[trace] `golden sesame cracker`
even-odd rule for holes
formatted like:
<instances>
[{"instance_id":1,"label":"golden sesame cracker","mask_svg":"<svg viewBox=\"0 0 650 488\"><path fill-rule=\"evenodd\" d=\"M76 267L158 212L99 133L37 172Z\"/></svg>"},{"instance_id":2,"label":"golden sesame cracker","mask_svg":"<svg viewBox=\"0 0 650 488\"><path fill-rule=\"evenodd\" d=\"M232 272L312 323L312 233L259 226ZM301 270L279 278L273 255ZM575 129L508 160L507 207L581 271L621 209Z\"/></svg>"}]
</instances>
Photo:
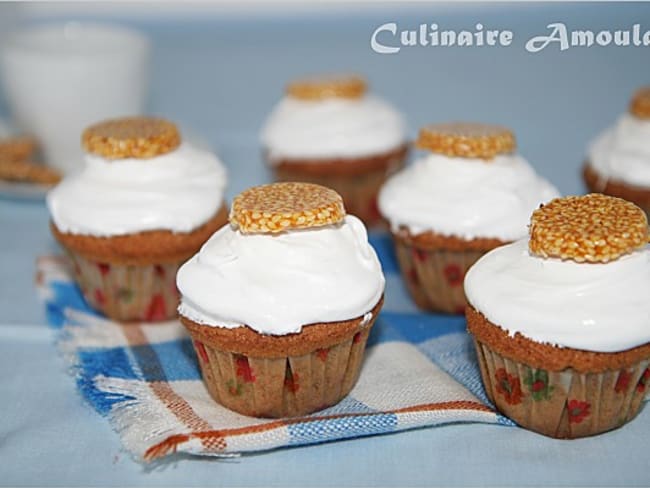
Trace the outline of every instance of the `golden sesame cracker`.
<instances>
[{"instance_id":1,"label":"golden sesame cracker","mask_svg":"<svg viewBox=\"0 0 650 488\"><path fill-rule=\"evenodd\" d=\"M573 260L577 262L604 263L614 260L623 255L645 246L648 241L648 223L645 213L638 207L632 203L619 198L594 193L583 196L576 196L557 198L534 211L531 218L529 248L531 252L539 256Z\"/></svg>"},{"instance_id":2,"label":"golden sesame cracker","mask_svg":"<svg viewBox=\"0 0 650 488\"><path fill-rule=\"evenodd\" d=\"M512 153L516 148L515 136L509 129L495 125L474 123L454 122L455 123L431 124L421 129L416 144L418 148L453 157L477 158L487 160L491 159L498 154Z\"/></svg>"},{"instance_id":3,"label":"golden sesame cracker","mask_svg":"<svg viewBox=\"0 0 650 488\"><path fill-rule=\"evenodd\" d=\"M44 185L52 185L58 183L61 178L60 173L54 169L43 165L26 161L12 161L0 159L0 180L12 182L29 183Z\"/></svg>"},{"instance_id":4,"label":"golden sesame cracker","mask_svg":"<svg viewBox=\"0 0 650 488\"><path fill-rule=\"evenodd\" d=\"M237 195L233 200L230 215L230 223L239 229L243 233L276 233L291 229L299 229L322 226L341 222L345 215L345 211L342 199L338 193L324 186L308 183L284 182L252 187Z\"/></svg>"},{"instance_id":5,"label":"golden sesame cracker","mask_svg":"<svg viewBox=\"0 0 650 488\"><path fill-rule=\"evenodd\" d=\"M364 79L358 76L352 75L347 76L343 75L333 76L298 80L291 82L287 87L287 94L292 97L302 100L315 101L330 98L342 98L353 99L362 97L368 88Z\"/></svg>"},{"instance_id":6,"label":"golden sesame cracker","mask_svg":"<svg viewBox=\"0 0 650 488\"><path fill-rule=\"evenodd\" d=\"M630 103L629 112L636 117L642 119L650 119L650 86L645 86L636 91Z\"/></svg>"},{"instance_id":7,"label":"golden sesame cracker","mask_svg":"<svg viewBox=\"0 0 650 488\"><path fill-rule=\"evenodd\" d=\"M82 134L82 146L88 152L110 159L134 158L147 159L173 151L180 145L181 137L176 125L164 119L140 116L142 117L129 117L107 120L88 127Z\"/></svg>"},{"instance_id":8,"label":"golden sesame cracker","mask_svg":"<svg viewBox=\"0 0 650 488\"><path fill-rule=\"evenodd\" d=\"M34 138L27 136L15 136L17 137L0 138L0 161L9 162L25 161L32 157L37 147L37 143Z\"/></svg>"}]
</instances>

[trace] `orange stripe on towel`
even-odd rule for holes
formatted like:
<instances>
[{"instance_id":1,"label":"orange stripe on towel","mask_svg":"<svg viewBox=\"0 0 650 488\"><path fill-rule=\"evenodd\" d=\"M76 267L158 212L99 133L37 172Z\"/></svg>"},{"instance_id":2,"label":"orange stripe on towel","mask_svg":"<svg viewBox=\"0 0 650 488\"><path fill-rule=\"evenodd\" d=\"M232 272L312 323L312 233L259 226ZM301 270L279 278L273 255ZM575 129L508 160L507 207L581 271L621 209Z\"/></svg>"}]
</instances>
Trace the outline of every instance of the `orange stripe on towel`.
<instances>
[{"instance_id":1,"label":"orange stripe on towel","mask_svg":"<svg viewBox=\"0 0 650 488\"><path fill-rule=\"evenodd\" d=\"M187 435L177 435L171 436L160 443L153 446L146 451L143 459L150 461L176 452L178 446L194 438L201 439L203 446L207 443L223 445L219 450L214 452L223 451L226 446L225 437L251 434L264 432L289 425L304 422L309 423L319 421L358 417L371 417L378 414L396 414L414 412L449 410L473 410L488 413L495 413L492 409L480 403L472 401L450 401L417 405L395 410L375 413L357 413L317 416L290 418L273 421L267 423L237 428L194 432Z\"/></svg>"},{"instance_id":2,"label":"orange stripe on towel","mask_svg":"<svg viewBox=\"0 0 650 488\"><path fill-rule=\"evenodd\" d=\"M168 382L164 381L147 382L149 386L159 399L179 421L193 431L199 433L203 431L211 431L211 425L196 413L188 402L174 391ZM182 434L172 436L146 451L144 459L152 459L169 454L176 451L177 445L190 439L189 435ZM123 333L130 346L144 345L149 343L140 326L135 324L125 324L122 328ZM199 437L207 452L222 452L226 447L226 442L224 438L212 435L204 438ZM153 454L148 453L153 450Z\"/></svg>"}]
</instances>

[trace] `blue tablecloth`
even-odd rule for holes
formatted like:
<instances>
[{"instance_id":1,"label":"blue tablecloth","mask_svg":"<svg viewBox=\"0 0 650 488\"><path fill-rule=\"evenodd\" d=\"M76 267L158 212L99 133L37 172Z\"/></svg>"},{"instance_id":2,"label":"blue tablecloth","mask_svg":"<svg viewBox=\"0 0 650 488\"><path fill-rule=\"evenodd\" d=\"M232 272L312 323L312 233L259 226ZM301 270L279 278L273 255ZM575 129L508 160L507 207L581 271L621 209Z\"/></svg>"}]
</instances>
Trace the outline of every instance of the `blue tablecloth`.
<instances>
[{"instance_id":1,"label":"blue tablecloth","mask_svg":"<svg viewBox=\"0 0 650 488\"><path fill-rule=\"evenodd\" d=\"M522 153L566 194L584 192L577 174L587 141L624 111L633 88L648 82L649 48L575 48L562 52L553 47L533 56L522 47L527 38L547 32L546 25L560 20L575 29L629 28L634 23L650 22L649 4L499 5L466 4L460 7L421 5L404 11L388 5L370 11L245 18L129 21L149 33L154 41L150 110L176 120L212 143L230 170L229 199L242 188L269 180L260 160L257 132L264 117L281 94L285 81L295 75L321 71L358 71L367 74L375 91L396 103L408 116L412 135L425 122L467 118L503 123L516 129ZM286 449L229 460L183 459L146 470L124 453L110 426L82 401L55 348L33 285L35 256L57 252L47 228L47 213L42 203L0 200L0 484L74 485L381 486L478 485L650 485L646 454L650 435L650 412L646 407L635 421L616 431L592 438L573 441L551 440L525 430L488 425L455 425L300 448ZM392 21L411 27L434 21L447 28L472 28L476 23L514 30L516 40L510 48L412 48L391 56L372 53L369 38L376 26ZM399 281L389 286L406 311L414 309Z\"/></svg>"}]
</instances>

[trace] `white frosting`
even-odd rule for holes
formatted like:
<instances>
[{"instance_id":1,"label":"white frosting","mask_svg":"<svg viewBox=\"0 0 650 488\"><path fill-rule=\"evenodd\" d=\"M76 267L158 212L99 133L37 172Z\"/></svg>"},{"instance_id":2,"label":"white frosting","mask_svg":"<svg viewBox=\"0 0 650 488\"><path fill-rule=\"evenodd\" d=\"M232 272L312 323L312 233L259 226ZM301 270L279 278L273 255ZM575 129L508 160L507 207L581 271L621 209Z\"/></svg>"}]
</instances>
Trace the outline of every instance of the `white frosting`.
<instances>
[{"instance_id":1,"label":"white frosting","mask_svg":"<svg viewBox=\"0 0 650 488\"><path fill-rule=\"evenodd\" d=\"M557 189L544 179L538 176L524 158L518 155L499 155L488 163L471 159L449 157L434 153L430 153L391 178L381 189L378 202L380 211L390 222L393 230L405 225L413 235L430 231L446 235L453 235L466 239L478 238L497 238L507 242L525 236L531 213L541 204L559 196Z\"/></svg>"},{"instance_id":2,"label":"white frosting","mask_svg":"<svg viewBox=\"0 0 650 488\"><path fill-rule=\"evenodd\" d=\"M489 320L513 335L518 332L534 341L572 348L601 352L617 352L650 342L650 248L638 251L606 264L580 263L555 259L544 259L528 253L528 239L524 239L496 249L483 256L468 272L465 279L465 291L469 303Z\"/></svg>"},{"instance_id":3,"label":"white frosting","mask_svg":"<svg viewBox=\"0 0 650 488\"><path fill-rule=\"evenodd\" d=\"M223 203L226 180L225 168L214 154L183 143L174 151L149 159L132 159L108 160L98 156L86 154L84 168L66 178L47 195L47 204L52 218L59 231L96 236L113 236L152 230L170 230L176 232L189 232L208 221Z\"/></svg>"},{"instance_id":4,"label":"white frosting","mask_svg":"<svg viewBox=\"0 0 650 488\"><path fill-rule=\"evenodd\" d=\"M341 225L287 232L275 235L255 234L243 234L229 226L225 226L214 234L198 253L181 267L177 276L177 284L182 296L179 312L193 321L210 326L232 328L245 324L262 334L281 335L299 332L304 324L347 320L366 315L377 304L384 291L385 281L378 258L369 243L364 225L355 216L347 216Z\"/></svg>"},{"instance_id":5,"label":"white frosting","mask_svg":"<svg viewBox=\"0 0 650 488\"><path fill-rule=\"evenodd\" d=\"M650 120L643 120L628 114L623 114L614 127L608 129L598 136L589 148L589 160L592 167L604 178L616 180L639 186L650 187Z\"/></svg>"},{"instance_id":6,"label":"white frosting","mask_svg":"<svg viewBox=\"0 0 650 488\"><path fill-rule=\"evenodd\" d=\"M282 99L269 116L262 130L262 144L268 152L268 159L271 164L279 159L353 158L380 154L395 149L406 141L406 128L402 116L386 102L374 96L367 95L358 99L331 98L320 101L304 101L289 97Z\"/></svg>"}]
</instances>

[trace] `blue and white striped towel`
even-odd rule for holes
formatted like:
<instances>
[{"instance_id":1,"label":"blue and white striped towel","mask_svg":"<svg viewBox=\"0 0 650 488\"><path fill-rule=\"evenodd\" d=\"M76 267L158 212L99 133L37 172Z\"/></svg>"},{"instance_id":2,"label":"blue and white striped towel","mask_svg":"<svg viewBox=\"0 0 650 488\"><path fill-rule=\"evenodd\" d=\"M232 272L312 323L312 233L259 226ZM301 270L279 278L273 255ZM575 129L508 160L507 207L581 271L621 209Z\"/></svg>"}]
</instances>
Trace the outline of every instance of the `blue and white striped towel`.
<instances>
[{"instance_id":1,"label":"blue and white striped towel","mask_svg":"<svg viewBox=\"0 0 650 488\"><path fill-rule=\"evenodd\" d=\"M107 417L129 451L140 459L151 460L176 452L204 455L227 455L386 433L419 427L461 422L513 424L492 409L483 390L472 344L466 333L464 319L417 312L404 292L388 237L378 234L371 239L382 261L387 279L386 303L371 333L359 381L350 394L338 405L305 417L277 420L249 418L225 409L214 402L203 385L192 344L182 325L176 320L154 325L140 324L122 325L99 316L87 307L67 268L66 260L59 257L41 257L37 263L37 286L46 305L49 323L62 330L58 344L72 365L79 391L101 415Z\"/></svg>"}]
</instances>

